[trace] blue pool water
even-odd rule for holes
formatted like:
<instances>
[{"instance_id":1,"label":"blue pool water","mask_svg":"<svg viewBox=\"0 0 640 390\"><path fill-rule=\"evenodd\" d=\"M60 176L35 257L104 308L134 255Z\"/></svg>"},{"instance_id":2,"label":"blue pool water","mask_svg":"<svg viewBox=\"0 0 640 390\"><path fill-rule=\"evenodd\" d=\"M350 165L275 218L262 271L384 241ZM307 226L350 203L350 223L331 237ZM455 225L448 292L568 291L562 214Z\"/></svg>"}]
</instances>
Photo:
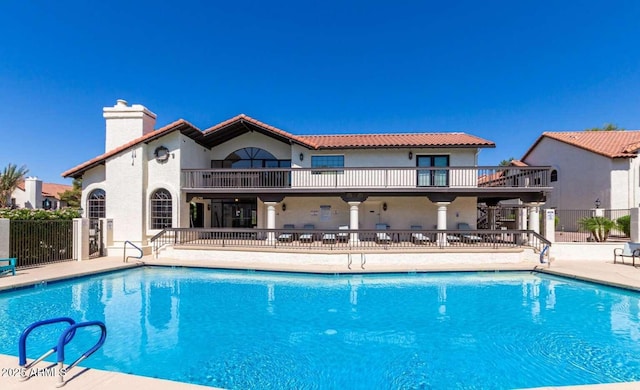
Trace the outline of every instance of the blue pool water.
<instances>
[{"instance_id":1,"label":"blue pool water","mask_svg":"<svg viewBox=\"0 0 640 390\"><path fill-rule=\"evenodd\" d=\"M0 353L17 355L20 330L35 320L68 315L77 320L102 320L108 325L108 336L104 347L81 365L90 367L232 389L327 389L348 388L379 389L459 388L498 389L629 381L640 381L640 296L636 293L530 273L478 273L355 275L326 276L178 268L142 268L0 293ZM49 327L35 330L27 344L30 359L52 346L62 328ZM69 362L93 344L99 335L87 328L80 330L66 350Z\"/></svg>"}]
</instances>

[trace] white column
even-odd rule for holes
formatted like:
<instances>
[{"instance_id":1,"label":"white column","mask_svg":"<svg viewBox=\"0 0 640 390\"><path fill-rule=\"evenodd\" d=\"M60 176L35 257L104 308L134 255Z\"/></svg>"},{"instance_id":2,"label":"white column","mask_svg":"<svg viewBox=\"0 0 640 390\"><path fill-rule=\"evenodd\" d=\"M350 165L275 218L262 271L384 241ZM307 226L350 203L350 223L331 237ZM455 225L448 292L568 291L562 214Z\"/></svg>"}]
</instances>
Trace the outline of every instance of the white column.
<instances>
[{"instance_id":1,"label":"white column","mask_svg":"<svg viewBox=\"0 0 640 390\"><path fill-rule=\"evenodd\" d=\"M357 231L359 228L359 206L361 202L357 201L350 201L348 203L350 207L350 221L349 226L351 230ZM358 233L350 233L350 243L355 244L359 242Z\"/></svg>"},{"instance_id":2,"label":"white column","mask_svg":"<svg viewBox=\"0 0 640 390\"><path fill-rule=\"evenodd\" d=\"M275 229L275 224L276 206L277 202L263 202L267 208L267 229ZM267 242L275 242L275 232L267 232Z\"/></svg>"},{"instance_id":3,"label":"white column","mask_svg":"<svg viewBox=\"0 0 640 390\"><path fill-rule=\"evenodd\" d=\"M534 203L529 206L529 230L531 230L539 234L540 232L540 228L539 209L540 211L539 203Z\"/></svg>"},{"instance_id":4,"label":"white column","mask_svg":"<svg viewBox=\"0 0 640 390\"><path fill-rule=\"evenodd\" d=\"M447 207L451 202L435 202L438 207L437 212L437 230L447 230ZM446 233L438 233L438 243L441 247L447 245L447 240Z\"/></svg>"},{"instance_id":5,"label":"white column","mask_svg":"<svg viewBox=\"0 0 640 390\"><path fill-rule=\"evenodd\" d=\"M518 209L518 216L517 229L520 230L527 230L528 222L527 213L528 215L528 208L524 207ZM520 234L517 240L518 243L522 243L526 242L527 238L527 234Z\"/></svg>"}]
</instances>

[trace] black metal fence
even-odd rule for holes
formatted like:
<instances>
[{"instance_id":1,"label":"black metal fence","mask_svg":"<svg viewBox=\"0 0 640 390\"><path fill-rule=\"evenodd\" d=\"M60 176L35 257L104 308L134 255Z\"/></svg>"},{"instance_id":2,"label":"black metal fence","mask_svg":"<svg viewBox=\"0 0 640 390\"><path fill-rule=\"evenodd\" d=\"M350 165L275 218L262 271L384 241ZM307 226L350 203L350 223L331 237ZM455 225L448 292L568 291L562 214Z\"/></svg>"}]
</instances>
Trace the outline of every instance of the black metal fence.
<instances>
[{"instance_id":1,"label":"black metal fence","mask_svg":"<svg viewBox=\"0 0 640 390\"><path fill-rule=\"evenodd\" d=\"M621 217L630 215L630 209L607 209L597 210L593 209L577 210L560 210L556 209L555 212L556 217L555 224L557 242L588 242L593 240L590 232L581 227L579 221L585 218L590 218L599 215L614 221ZM610 231L609 241L628 241L629 237L624 232L617 227Z\"/></svg>"},{"instance_id":2,"label":"black metal fence","mask_svg":"<svg viewBox=\"0 0 640 390\"><path fill-rule=\"evenodd\" d=\"M532 247L540 252L549 243L546 239L528 230L474 230L468 231L450 230L330 230L280 229L178 228L167 228L151 239L154 253L166 246L181 247L201 247L263 249L270 248L290 250L316 250L325 251L380 250L419 251L424 249L465 248L478 248L491 249L525 247Z\"/></svg>"},{"instance_id":3,"label":"black metal fence","mask_svg":"<svg viewBox=\"0 0 640 390\"><path fill-rule=\"evenodd\" d=\"M10 220L10 257L17 257L17 268L31 267L42 264L72 260L73 238L73 220Z\"/></svg>"}]
</instances>

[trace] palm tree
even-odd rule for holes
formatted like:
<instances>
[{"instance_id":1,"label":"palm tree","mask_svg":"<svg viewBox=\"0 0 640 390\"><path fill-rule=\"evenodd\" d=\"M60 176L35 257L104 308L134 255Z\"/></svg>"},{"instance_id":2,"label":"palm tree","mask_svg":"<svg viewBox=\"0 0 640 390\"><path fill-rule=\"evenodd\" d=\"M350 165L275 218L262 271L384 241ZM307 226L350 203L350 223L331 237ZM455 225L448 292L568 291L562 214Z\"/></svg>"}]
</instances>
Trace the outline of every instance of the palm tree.
<instances>
[{"instance_id":1,"label":"palm tree","mask_svg":"<svg viewBox=\"0 0 640 390\"><path fill-rule=\"evenodd\" d=\"M602 242L606 241L609 236L611 230L616 227L616 222L604 217L595 216L593 217L589 217L583 218L578 221L579 225L584 229L590 232L596 242Z\"/></svg>"},{"instance_id":2,"label":"palm tree","mask_svg":"<svg viewBox=\"0 0 640 390\"><path fill-rule=\"evenodd\" d=\"M14 164L9 163L4 169L3 173L0 176L0 207L7 207L10 205L10 201L11 195L19 183L24 180L24 176L29 172L25 165L19 168Z\"/></svg>"}]
</instances>

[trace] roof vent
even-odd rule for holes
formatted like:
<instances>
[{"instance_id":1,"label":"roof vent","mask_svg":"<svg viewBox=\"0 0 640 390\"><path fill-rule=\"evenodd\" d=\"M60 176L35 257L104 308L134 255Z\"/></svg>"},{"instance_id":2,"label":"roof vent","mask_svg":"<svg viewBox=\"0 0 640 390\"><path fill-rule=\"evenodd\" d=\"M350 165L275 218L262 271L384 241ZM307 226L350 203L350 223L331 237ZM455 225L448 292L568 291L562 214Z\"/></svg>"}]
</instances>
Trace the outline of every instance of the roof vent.
<instances>
[{"instance_id":1,"label":"roof vent","mask_svg":"<svg viewBox=\"0 0 640 390\"><path fill-rule=\"evenodd\" d=\"M116 103L116 106L121 107L127 107L128 104L126 100L122 99L118 99Z\"/></svg>"}]
</instances>

